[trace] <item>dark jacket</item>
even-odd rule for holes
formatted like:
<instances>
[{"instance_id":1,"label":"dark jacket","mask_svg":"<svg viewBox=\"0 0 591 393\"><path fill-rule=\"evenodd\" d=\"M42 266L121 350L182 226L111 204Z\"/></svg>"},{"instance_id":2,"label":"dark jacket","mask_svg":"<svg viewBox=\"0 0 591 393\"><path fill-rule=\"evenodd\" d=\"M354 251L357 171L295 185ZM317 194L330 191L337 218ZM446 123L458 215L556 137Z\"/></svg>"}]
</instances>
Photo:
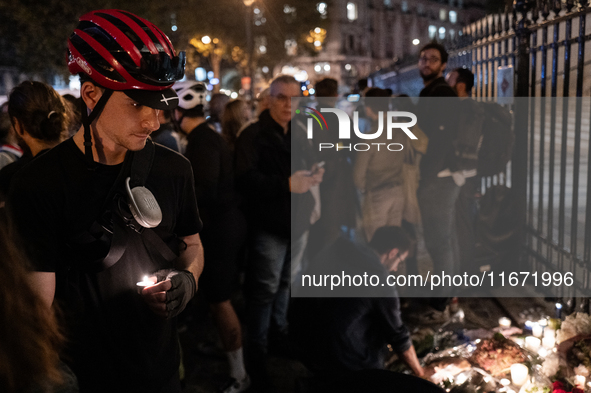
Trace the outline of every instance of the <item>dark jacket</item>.
<instances>
[{"instance_id":1,"label":"dark jacket","mask_svg":"<svg viewBox=\"0 0 591 393\"><path fill-rule=\"evenodd\" d=\"M438 173L448 167L454 172L454 147L453 143L456 138L458 123L457 105L459 101L455 92L445 81L443 76L434 80L421 91L417 111L418 126L422 129L429 139L429 144L427 152L422 159L420 166L422 180L436 178Z\"/></svg>"},{"instance_id":2,"label":"dark jacket","mask_svg":"<svg viewBox=\"0 0 591 393\"><path fill-rule=\"evenodd\" d=\"M308 269L304 274L313 277L304 279L298 293L290 305L290 335L299 358L314 372L333 372L383 368L384 362L383 348L389 343L395 352L402 353L411 346L410 335L408 330L401 320L399 301L395 287L384 286L356 286L342 278L343 282L341 286L331 289L332 277L325 286L316 286L325 275L350 276L349 281L354 280L354 276L378 276L381 283L385 283L388 275L375 252L341 237L321 252L311 261Z\"/></svg>"},{"instance_id":3,"label":"dark jacket","mask_svg":"<svg viewBox=\"0 0 591 393\"><path fill-rule=\"evenodd\" d=\"M236 179L237 189L243 199L243 208L249 224L256 229L261 229L286 238L290 238L291 228L291 195L289 185L289 178L293 172L291 152L292 145L291 136L291 123L287 133L271 116L267 109L259 116L259 121L246 128L240 135L236 142L235 154L236 162ZM308 199L312 197L309 192L301 196ZM296 202L299 196L295 196Z\"/></svg>"}]
</instances>

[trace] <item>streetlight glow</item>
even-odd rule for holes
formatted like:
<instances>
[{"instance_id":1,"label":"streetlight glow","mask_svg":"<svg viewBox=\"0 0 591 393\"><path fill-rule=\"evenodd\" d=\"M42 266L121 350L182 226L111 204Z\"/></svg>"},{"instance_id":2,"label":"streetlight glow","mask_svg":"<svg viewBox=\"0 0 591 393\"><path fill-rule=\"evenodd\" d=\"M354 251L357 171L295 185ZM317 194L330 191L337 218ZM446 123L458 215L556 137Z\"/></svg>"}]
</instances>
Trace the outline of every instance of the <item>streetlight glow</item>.
<instances>
[{"instance_id":1,"label":"streetlight glow","mask_svg":"<svg viewBox=\"0 0 591 393\"><path fill-rule=\"evenodd\" d=\"M211 42L211 38L209 36L205 36L201 38L202 43L206 45L210 44Z\"/></svg>"},{"instance_id":2,"label":"streetlight glow","mask_svg":"<svg viewBox=\"0 0 591 393\"><path fill-rule=\"evenodd\" d=\"M420 44L420 40L418 39L414 39L412 42L415 46Z\"/></svg>"}]
</instances>

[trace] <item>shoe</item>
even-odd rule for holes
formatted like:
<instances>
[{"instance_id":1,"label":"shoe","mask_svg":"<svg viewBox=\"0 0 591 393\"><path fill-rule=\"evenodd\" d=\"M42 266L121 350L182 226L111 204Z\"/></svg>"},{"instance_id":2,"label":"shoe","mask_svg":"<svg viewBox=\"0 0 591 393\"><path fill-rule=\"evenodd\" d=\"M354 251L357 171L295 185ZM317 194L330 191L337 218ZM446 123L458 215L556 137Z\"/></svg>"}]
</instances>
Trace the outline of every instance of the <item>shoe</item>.
<instances>
[{"instance_id":1,"label":"shoe","mask_svg":"<svg viewBox=\"0 0 591 393\"><path fill-rule=\"evenodd\" d=\"M251 383L248 373L243 379L239 381L234 378L230 378L226 384L218 391L221 393L239 393L244 392L250 387Z\"/></svg>"}]
</instances>

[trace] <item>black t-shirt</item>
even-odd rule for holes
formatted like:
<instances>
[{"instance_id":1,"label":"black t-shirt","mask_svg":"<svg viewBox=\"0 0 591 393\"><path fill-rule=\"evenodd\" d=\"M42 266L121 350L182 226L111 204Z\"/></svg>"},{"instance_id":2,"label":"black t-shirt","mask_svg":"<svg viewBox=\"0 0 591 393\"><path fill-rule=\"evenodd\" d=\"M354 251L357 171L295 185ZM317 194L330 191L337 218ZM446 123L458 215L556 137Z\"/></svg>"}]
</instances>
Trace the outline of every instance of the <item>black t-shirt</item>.
<instances>
[{"instance_id":1,"label":"black t-shirt","mask_svg":"<svg viewBox=\"0 0 591 393\"><path fill-rule=\"evenodd\" d=\"M69 139L20 170L13 180L7 206L14 219L29 256L37 271L56 272L55 302L64 310L66 332L68 341L64 359L77 375L82 391L142 391L157 392L178 371L179 357L175 321L161 319L150 310L137 293L136 284L142 277L160 269L173 266L145 243L141 235L127 228L125 242L125 252L119 261L109 268L98 272L89 271L86 261L92 248L76 247L77 239L89 229L102 213L105 200L123 165L109 166L97 164L95 171L88 170L84 155L75 144L73 139ZM153 230L166 242L172 243L174 238L192 235L200 231L202 226L197 208L190 164L183 156L156 144L154 161L145 185L154 195L163 213L162 223Z\"/></svg>"},{"instance_id":2,"label":"black t-shirt","mask_svg":"<svg viewBox=\"0 0 591 393\"><path fill-rule=\"evenodd\" d=\"M202 219L206 229L227 212L238 207L238 202L234 182L234 164L233 153L223 138L208 122L204 122L191 131L187 138L187 146L185 155L191 163L194 173L196 196Z\"/></svg>"}]
</instances>

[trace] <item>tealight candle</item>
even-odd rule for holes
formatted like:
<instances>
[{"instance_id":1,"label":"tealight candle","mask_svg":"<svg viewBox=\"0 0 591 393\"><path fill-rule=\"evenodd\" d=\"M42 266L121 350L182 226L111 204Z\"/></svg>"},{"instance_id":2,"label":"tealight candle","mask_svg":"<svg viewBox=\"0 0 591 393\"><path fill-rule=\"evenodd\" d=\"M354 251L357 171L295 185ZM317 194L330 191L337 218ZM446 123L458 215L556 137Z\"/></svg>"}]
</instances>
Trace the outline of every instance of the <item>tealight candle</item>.
<instances>
[{"instance_id":1,"label":"tealight candle","mask_svg":"<svg viewBox=\"0 0 591 393\"><path fill-rule=\"evenodd\" d=\"M501 329L506 329L511 327L511 321L509 318L505 317L501 317L499 320L499 325Z\"/></svg>"},{"instance_id":2,"label":"tealight candle","mask_svg":"<svg viewBox=\"0 0 591 393\"><path fill-rule=\"evenodd\" d=\"M519 386L519 387L526 383L527 379L528 379L529 373L528 368L523 364L513 364L511 367L511 379L514 385Z\"/></svg>"},{"instance_id":3,"label":"tealight candle","mask_svg":"<svg viewBox=\"0 0 591 393\"><path fill-rule=\"evenodd\" d=\"M539 325L545 328L547 325L548 327L548 320L545 318L541 319L538 322Z\"/></svg>"},{"instance_id":4,"label":"tealight candle","mask_svg":"<svg viewBox=\"0 0 591 393\"><path fill-rule=\"evenodd\" d=\"M539 350L541 344L541 340L538 338L530 336L529 336L525 338L525 348L535 353Z\"/></svg>"},{"instance_id":5,"label":"tealight candle","mask_svg":"<svg viewBox=\"0 0 591 393\"><path fill-rule=\"evenodd\" d=\"M545 348L549 349L554 347L555 345L555 337L552 335L546 335L548 336L544 336L542 340L542 346Z\"/></svg>"},{"instance_id":6,"label":"tealight candle","mask_svg":"<svg viewBox=\"0 0 591 393\"><path fill-rule=\"evenodd\" d=\"M545 358L547 356L548 352L546 348L543 347L539 349L538 354L540 357Z\"/></svg>"},{"instance_id":7,"label":"tealight candle","mask_svg":"<svg viewBox=\"0 0 591 393\"><path fill-rule=\"evenodd\" d=\"M143 289L146 287L151 286L155 284L155 281L151 280L148 276L144 276L142 280L142 281L139 282L138 281L136 285L138 293L140 293L141 294Z\"/></svg>"},{"instance_id":8,"label":"tealight candle","mask_svg":"<svg viewBox=\"0 0 591 393\"><path fill-rule=\"evenodd\" d=\"M576 375L575 378L575 385L580 388L584 388L586 380L586 377L581 375Z\"/></svg>"},{"instance_id":9,"label":"tealight candle","mask_svg":"<svg viewBox=\"0 0 591 393\"><path fill-rule=\"evenodd\" d=\"M532 326L532 333L534 337L536 337L541 338L543 333L543 327L538 323L534 323Z\"/></svg>"},{"instance_id":10,"label":"tealight candle","mask_svg":"<svg viewBox=\"0 0 591 393\"><path fill-rule=\"evenodd\" d=\"M508 379L504 378L500 380L500 384L503 386L507 386L512 382Z\"/></svg>"}]
</instances>

